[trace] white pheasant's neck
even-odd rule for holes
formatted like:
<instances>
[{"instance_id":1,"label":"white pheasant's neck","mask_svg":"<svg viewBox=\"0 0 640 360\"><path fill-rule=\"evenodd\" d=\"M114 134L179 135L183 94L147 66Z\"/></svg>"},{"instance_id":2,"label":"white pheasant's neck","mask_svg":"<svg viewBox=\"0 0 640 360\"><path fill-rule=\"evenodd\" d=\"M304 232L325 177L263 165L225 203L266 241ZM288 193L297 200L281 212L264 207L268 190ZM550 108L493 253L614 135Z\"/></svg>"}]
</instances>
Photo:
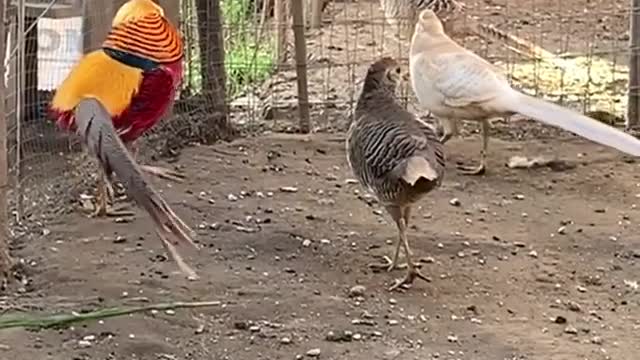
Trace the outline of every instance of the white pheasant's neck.
<instances>
[{"instance_id":1,"label":"white pheasant's neck","mask_svg":"<svg viewBox=\"0 0 640 360\"><path fill-rule=\"evenodd\" d=\"M411 42L410 55L416 55L428 50L434 49L451 42L444 32L431 31L433 32L424 31L424 29L419 29L419 31L415 31Z\"/></svg>"}]
</instances>

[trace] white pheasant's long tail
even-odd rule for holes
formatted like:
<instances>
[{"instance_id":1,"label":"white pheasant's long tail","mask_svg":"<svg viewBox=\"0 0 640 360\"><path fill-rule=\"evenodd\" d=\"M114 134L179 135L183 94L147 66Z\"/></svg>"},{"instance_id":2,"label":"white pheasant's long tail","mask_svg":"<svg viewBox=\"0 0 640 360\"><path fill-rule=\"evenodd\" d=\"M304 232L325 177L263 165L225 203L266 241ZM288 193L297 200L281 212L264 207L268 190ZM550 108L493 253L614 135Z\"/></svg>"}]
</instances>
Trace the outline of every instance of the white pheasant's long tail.
<instances>
[{"instance_id":1,"label":"white pheasant's long tail","mask_svg":"<svg viewBox=\"0 0 640 360\"><path fill-rule=\"evenodd\" d=\"M611 147L628 154L636 156L640 156L640 140L620 130L566 108L543 100L520 93L516 93L515 100L506 106L511 110L546 124L558 127L600 144Z\"/></svg>"}]
</instances>

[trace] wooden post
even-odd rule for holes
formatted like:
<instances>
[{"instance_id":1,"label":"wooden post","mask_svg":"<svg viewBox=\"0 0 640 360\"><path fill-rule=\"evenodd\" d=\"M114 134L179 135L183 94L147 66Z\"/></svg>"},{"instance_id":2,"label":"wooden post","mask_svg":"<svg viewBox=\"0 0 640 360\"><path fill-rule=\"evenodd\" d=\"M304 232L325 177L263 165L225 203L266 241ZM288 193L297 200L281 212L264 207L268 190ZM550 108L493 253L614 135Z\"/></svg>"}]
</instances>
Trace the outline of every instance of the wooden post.
<instances>
[{"instance_id":1,"label":"wooden post","mask_svg":"<svg viewBox=\"0 0 640 360\"><path fill-rule=\"evenodd\" d=\"M119 7L128 0L85 0L83 3L83 33L84 31L83 41L84 53L98 49L101 45L110 29L112 20Z\"/></svg>"},{"instance_id":2,"label":"wooden post","mask_svg":"<svg viewBox=\"0 0 640 360\"><path fill-rule=\"evenodd\" d=\"M30 28L32 29L26 33L24 39L24 81L22 90L23 94L22 100L23 106L22 119L19 119L23 125L31 124L32 122L41 120L39 115L38 82L38 49L39 47L37 18L25 18L25 31Z\"/></svg>"},{"instance_id":3,"label":"wooden post","mask_svg":"<svg viewBox=\"0 0 640 360\"><path fill-rule=\"evenodd\" d=\"M630 31L630 52L629 73L628 100L627 115L625 127L628 131L636 127L640 121L640 0L631 0Z\"/></svg>"},{"instance_id":4,"label":"wooden post","mask_svg":"<svg viewBox=\"0 0 640 360\"><path fill-rule=\"evenodd\" d=\"M276 55L276 63L278 67L285 61L287 38L288 15L287 8L287 4L288 0L275 0L274 5L274 22L276 27L275 31L276 35L276 47L275 51Z\"/></svg>"},{"instance_id":5,"label":"wooden post","mask_svg":"<svg viewBox=\"0 0 640 360\"><path fill-rule=\"evenodd\" d=\"M307 62L304 19L302 1L296 0L291 2L291 13L293 21L293 26L295 50L295 55L298 95L298 103L300 115L300 131L303 133L310 133L310 127L308 93L307 72Z\"/></svg>"},{"instance_id":6,"label":"wooden post","mask_svg":"<svg viewBox=\"0 0 640 360\"><path fill-rule=\"evenodd\" d=\"M5 1L0 1L0 18L2 21L0 24L0 51L3 61L0 67L2 70L2 80L0 83L0 277L3 281L7 279L13 264L9 254L9 236L8 203L7 194L9 181L8 180L7 132L7 115L5 111L5 80L4 82L6 47L5 26L6 22L5 15Z\"/></svg>"},{"instance_id":7,"label":"wooden post","mask_svg":"<svg viewBox=\"0 0 640 360\"><path fill-rule=\"evenodd\" d=\"M180 0L159 0L159 4L164 10L167 17L176 27L180 26Z\"/></svg>"},{"instance_id":8,"label":"wooden post","mask_svg":"<svg viewBox=\"0 0 640 360\"><path fill-rule=\"evenodd\" d=\"M322 23L322 14L323 0L310 0L310 27L314 29L320 28Z\"/></svg>"}]
</instances>

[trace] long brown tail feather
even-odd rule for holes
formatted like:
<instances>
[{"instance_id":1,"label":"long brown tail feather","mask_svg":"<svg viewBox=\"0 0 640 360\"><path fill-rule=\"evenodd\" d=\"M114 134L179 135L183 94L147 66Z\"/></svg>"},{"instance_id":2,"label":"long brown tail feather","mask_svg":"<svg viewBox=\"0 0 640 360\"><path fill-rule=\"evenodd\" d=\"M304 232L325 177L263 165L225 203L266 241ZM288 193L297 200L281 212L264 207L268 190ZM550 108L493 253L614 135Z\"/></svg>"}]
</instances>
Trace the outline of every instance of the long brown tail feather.
<instances>
[{"instance_id":1,"label":"long brown tail feather","mask_svg":"<svg viewBox=\"0 0 640 360\"><path fill-rule=\"evenodd\" d=\"M77 132L83 139L90 151L95 155L110 180L112 172L116 174L127 190L130 196L143 208L148 212L156 226L156 230L162 241L163 245L179 266L180 270L192 278L197 278L195 271L186 264L174 246L184 242L198 249L191 236L194 232L173 211L156 190L145 179L141 170L115 131L109 114L100 102L95 99L87 98L76 107L75 117Z\"/></svg>"},{"instance_id":2,"label":"long brown tail feather","mask_svg":"<svg viewBox=\"0 0 640 360\"><path fill-rule=\"evenodd\" d=\"M537 60L549 62L551 64L559 68L563 68L560 57L536 45L531 42L501 30L492 25L484 24L475 21L470 22L474 31L479 35L494 40L498 40L514 52L524 55Z\"/></svg>"}]
</instances>

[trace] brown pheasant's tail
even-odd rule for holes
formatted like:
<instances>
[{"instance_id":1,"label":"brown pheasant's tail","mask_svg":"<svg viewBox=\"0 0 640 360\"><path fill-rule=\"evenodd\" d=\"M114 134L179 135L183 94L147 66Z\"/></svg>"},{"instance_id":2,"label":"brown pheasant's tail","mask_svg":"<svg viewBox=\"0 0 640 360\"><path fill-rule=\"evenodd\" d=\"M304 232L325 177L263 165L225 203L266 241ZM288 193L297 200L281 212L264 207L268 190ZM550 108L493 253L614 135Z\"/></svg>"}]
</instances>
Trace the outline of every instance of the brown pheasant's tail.
<instances>
[{"instance_id":1,"label":"brown pheasant's tail","mask_svg":"<svg viewBox=\"0 0 640 360\"><path fill-rule=\"evenodd\" d=\"M80 102L75 111L75 120L78 134L82 137L91 152L96 156L108 177L114 172L122 182L130 196L143 208L149 213L156 226L156 230L162 241L163 245L176 262L182 272L192 279L199 278L196 273L182 258L173 244L186 243L198 249L191 237L192 231L172 210L155 189L145 180L140 169L117 134L112 124L111 117L101 103L95 99L87 98Z\"/></svg>"},{"instance_id":2,"label":"brown pheasant's tail","mask_svg":"<svg viewBox=\"0 0 640 360\"><path fill-rule=\"evenodd\" d=\"M547 62L559 68L564 68L561 58L554 54L536 45L531 42L501 30L492 25L484 24L474 21L472 24L472 28L477 34L486 38L499 41L511 50L519 54L538 60Z\"/></svg>"}]
</instances>

